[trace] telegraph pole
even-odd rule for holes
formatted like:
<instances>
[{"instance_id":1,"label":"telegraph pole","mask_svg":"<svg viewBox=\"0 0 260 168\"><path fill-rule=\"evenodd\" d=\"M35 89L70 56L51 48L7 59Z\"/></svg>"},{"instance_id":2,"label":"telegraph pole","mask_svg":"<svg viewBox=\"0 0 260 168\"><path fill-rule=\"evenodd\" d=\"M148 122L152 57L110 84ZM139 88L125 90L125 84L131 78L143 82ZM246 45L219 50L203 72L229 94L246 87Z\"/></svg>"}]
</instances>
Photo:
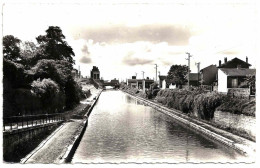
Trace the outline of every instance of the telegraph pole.
<instances>
[{"instance_id":1,"label":"telegraph pole","mask_svg":"<svg viewBox=\"0 0 260 168\"><path fill-rule=\"evenodd\" d=\"M155 65L156 73L156 77L155 80L157 84L157 69L158 65L156 64Z\"/></svg>"},{"instance_id":2,"label":"telegraph pole","mask_svg":"<svg viewBox=\"0 0 260 168\"><path fill-rule=\"evenodd\" d=\"M198 73L198 85L199 87L199 82L200 78L199 80L200 76L200 62L194 64L197 65Z\"/></svg>"},{"instance_id":3,"label":"telegraph pole","mask_svg":"<svg viewBox=\"0 0 260 168\"><path fill-rule=\"evenodd\" d=\"M143 75L143 80L144 78L144 73L146 72L142 71Z\"/></svg>"},{"instance_id":4,"label":"telegraph pole","mask_svg":"<svg viewBox=\"0 0 260 168\"><path fill-rule=\"evenodd\" d=\"M190 81L189 77L190 79L189 73L190 75L190 57L193 57L189 54L191 53L186 52L186 53L188 56L189 57L185 59L188 60L188 89L190 85Z\"/></svg>"}]
</instances>

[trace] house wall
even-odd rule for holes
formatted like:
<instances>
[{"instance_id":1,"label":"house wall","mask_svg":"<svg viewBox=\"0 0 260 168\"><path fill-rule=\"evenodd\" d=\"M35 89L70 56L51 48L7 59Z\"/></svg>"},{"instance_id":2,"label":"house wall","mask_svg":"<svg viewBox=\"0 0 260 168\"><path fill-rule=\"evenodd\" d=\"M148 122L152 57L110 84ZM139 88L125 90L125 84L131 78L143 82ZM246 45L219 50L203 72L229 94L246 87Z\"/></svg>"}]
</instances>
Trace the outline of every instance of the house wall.
<instances>
[{"instance_id":1,"label":"house wall","mask_svg":"<svg viewBox=\"0 0 260 168\"><path fill-rule=\"evenodd\" d=\"M250 89L248 88L230 88L229 87L228 92L227 94L231 96L244 98L248 98L250 95Z\"/></svg>"},{"instance_id":2,"label":"house wall","mask_svg":"<svg viewBox=\"0 0 260 168\"><path fill-rule=\"evenodd\" d=\"M216 79L216 75L218 72L218 68L217 70L216 66L211 66L206 68L205 68L202 73L203 86L204 85L212 85L213 83Z\"/></svg>"},{"instance_id":3,"label":"house wall","mask_svg":"<svg viewBox=\"0 0 260 168\"><path fill-rule=\"evenodd\" d=\"M166 89L166 80L163 80L162 83L162 87L160 88L165 89Z\"/></svg>"},{"instance_id":4,"label":"house wall","mask_svg":"<svg viewBox=\"0 0 260 168\"><path fill-rule=\"evenodd\" d=\"M218 92L222 92L227 93L227 76L224 72L219 69L218 70Z\"/></svg>"}]
</instances>

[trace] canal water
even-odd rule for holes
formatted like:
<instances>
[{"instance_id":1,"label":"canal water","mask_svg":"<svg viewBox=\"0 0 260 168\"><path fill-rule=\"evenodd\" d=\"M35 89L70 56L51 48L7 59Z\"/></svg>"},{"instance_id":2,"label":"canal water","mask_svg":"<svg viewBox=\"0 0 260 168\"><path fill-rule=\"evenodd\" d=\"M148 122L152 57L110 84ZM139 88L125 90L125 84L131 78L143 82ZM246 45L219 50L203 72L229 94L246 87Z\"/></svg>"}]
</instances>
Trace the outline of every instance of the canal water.
<instances>
[{"instance_id":1,"label":"canal water","mask_svg":"<svg viewBox=\"0 0 260 168\"><path fill-rule=\"evenodd\" d=\"M173 118L155 110L148 106L144 106L139 102L120 91L107 90L102 93L89 118L88 125L84 135L73 158L72 163L123 163L130 162L141 163L145 162L154 163L164 163L197 162L245 162L249 159L235 151L219 143L210 140L197 133L190 130L173 119Z\"/></svg>"}]
</instances>

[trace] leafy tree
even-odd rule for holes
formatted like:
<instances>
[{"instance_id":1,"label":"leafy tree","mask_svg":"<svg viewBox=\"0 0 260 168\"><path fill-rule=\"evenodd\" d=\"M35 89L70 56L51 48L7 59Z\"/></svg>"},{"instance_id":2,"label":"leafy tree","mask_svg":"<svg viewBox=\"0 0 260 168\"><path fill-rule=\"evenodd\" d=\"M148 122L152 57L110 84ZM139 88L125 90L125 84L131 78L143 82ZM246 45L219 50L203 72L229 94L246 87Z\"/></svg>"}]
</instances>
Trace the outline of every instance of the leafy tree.
<instances>
[{"instance_id":1,"label":"leafy tree","mask_svg":"<svg viewBox=\"0 0 260 168\"><path fill-rule=\"evenodd\" d=\"M172 65L168 73L167 78L169 80L173 83L177 85L181 85L186 84L184 83L188 80L184 77L187 75L188 71L188 67L185 65Z\"/></svg>"},{"instance_id":2,"label":"leafy tree","mask_svg":"<svg viewBox=\"0 0 260 168\"><path fill-rule=\"evenodd\" d=\"M39 79L49 78L53 80L59 84L62 89L65 87L65 84L68 79L68 75L69 77L71 74L71 72L69 68L68 69L69 63L65 61L56 61L52 60L42 59L43 60L39 60L37 64L33 67L32 66L31 70L34 75L35 80L36 79L41 78Z\"/></svg>"},{"instance_id":3,"label":"leafy tree","mask_svg":"<svg viewBox=\"0 0 260 168\"><path fill-rule=\"evenodd\" d=\"M20 62L28 69L36 64L38 60L42 59L43 54L44 56L43 48L38 46L34 43L30 41L26 41L21 43L21 49L20 55L21 53L21 58L22 58Z\"/></svg>"},{"instance_id":4,"label":"leafy tree","mask_svg":"<svg viewBox=\"0 0 260 168\"><path fill-rule=\"evenodd\" d=\"M38 79L32 82L31 87L31 91L41 99L43 106L48 113L54 112L58 110L61 110L64 105L65 101L63 97L65 96L60 91L60 89L57 83L52 80L48 78L49 79L44 79L42 80ZM57 101L58 100L60 101Z\"/></svg>"},{"instance_id":5,"label":"leafy tree","mask_svg":"<svg viewBox=\"0 0 260 168\"><path fill-rule=\"evenodd\" d=\"M43 58L48 59L59 60L63 60L68 62L72 65L70 67L71 69L73 68L72 66L74 63L73 56L75 56L75 55L72 48L68 45L66 41L64 41L65 37L62 33L62 31L59 27L55 26L50 26L46 31L46 35L41 35L36 38L37 41L40 45L44 52L43 53Z\"/></svg>"},{"instance_id":6,"label":"leafy tree","mask_svg":"<svg viewBox=\"0 0 260 168\"><path fill-rule=\"evenodd\" d=\"M80 100L84 95L84 94L81 87L76 83L72 77L73 76L69 76L69 77L66 83L65 87L66 103L66 108L68 108L69 109L74 107L74 105L78 104Z\"/></svg>"},{"instance_id":7,"label":"leafy tree","mask_svg":"<svg viewBox=\"0 0 260 168\"><path fill-rule=\"evenodd\" d=\"M21 40L17 38L12 35L7 35L3 37L3 54L6 59L13 61L19 61L17 60L21 59L20 54L20 47L19 47Z\"/></svg>"}]
</instances>

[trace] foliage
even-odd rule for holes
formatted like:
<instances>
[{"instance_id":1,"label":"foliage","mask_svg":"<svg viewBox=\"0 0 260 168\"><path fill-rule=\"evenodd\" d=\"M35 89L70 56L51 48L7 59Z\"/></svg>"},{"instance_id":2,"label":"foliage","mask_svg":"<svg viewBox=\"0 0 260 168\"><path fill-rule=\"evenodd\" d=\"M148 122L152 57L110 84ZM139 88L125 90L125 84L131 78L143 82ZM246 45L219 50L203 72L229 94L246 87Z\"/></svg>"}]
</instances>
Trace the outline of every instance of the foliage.
<instances>
[{"instance_id":1,"label":"foliage","mask_svg":"<svg viewBox=\"0 0 260 168\"><path fill-rule=\"evenodd\" d=\"M16 63L10 60L8 60L4 58L3 61L3 72L4 80L8 80L9 81L11 86L15 88L19 87L20 86L25 85L26 78L24 72L24 66L22 64Z\"/></svg>"},{"instance_id":2,"label":"foliage","mask_svg":"<svg viewBox=\"0 0 260 168\"><path fill-rule=\"evenodd\" d=\"M256 103L254 99L253 100L243 99L235 97L234 98L228 97L226 97L223 101L223 103L216 109L225 112L230 112L236 114L243 114L251 116L255 116L256 107Z\"/></svg>"},{"instance_id":3,"label":"foliage","mask_svg":"<svg viewBox=\"0 0 260 168\"><path fill-rule=\"evenodd\" d=\"M7 35L3 37L3 54L4 58L6 58L8 60L15 61L13 62L19 61L20 58L21 60L20 53L20 49L19 47L21 40L17 38L12 35Z\"/></svg>"},{"instance_id":4,"label":"foliage","mask_svg":"<svg viewBox=\"0 0 260 168\"><path fill-rule=\"evenodd\" d=\"M42 59L41 57L43 54L43 48L42 48L38 46L34 43L29 41L26 41L21 43L20 56L21 54L21 63L26 66L26 69L28 69L36 64L38 60Z\"/></svg>"},{"instance_id":5,"label":"foliage","mask_svg":"<svg viewBox=\"0 0 260 168\"><path fill-rule=\"evenodd\" d=\"M187 75L188 71L188 67L185 65L172 65L168 73L167 78L169 80L173 83L177 85L181 85L185 84L186 80L187 81L185 77Z\"/></svg>"},{"instance_id":6,"label":"foliage","mask_svg":"<svg viewBox=\"0 0 260 168\"><path fill-rule=\"evenodd\" d=\"M65 104L64 103L64 96L60 90L58 84L52 80L48 78L49 79L44 79L42 80L38 79L32 82L31 87L32 87L31 90L35 95L41 99L43 106L48 113L50 113L58 111L62 109Z\"/></svg>"},{"instance_id":7,"label":"foliage","mask_svg":"<svg viewBox=\"0 0 260 168\"><path fill-rule=\"evenodd\" d=\"M69 63L65 61L56 61L52 60L42 59L43 60L39 60L37 64L33 67L32 66L31 70L35 77L36 78L44 79L45 78L50 78L56 82L60 85L62 89L65 87L65 84L69 76L71 76L71 72L68 66Z\"/></svg>"},{"instance_id":8,"label":"foliage","mask_svg":"<svg viewBox=\"0 0 260 168\"><path fill-rule=\"evenodd\" d=\"M41 35L36 38L37 42L39 43L41 48L43 48L43 58L48 59L59 60L63 60L69 62L71 66L70 67L72 70L72 64L74 64L73 56L75 56L75 55L72 48L68 45L66 41L64 41L65 37L62 33L62 31L59 27L55 26L50 26L46 31L46 35Z\"/></svg>"},{"instance_id":9,"label":"foliage","mask_svg":"<svg viewBox=\"0 0 260 168\"><path fill-rule=\"evenodd\" d=\"M41 35L36 38L38 44L28 41L22 42L17 38L11 35L5 36L3 39L3 51L4 55L3 64L3 69L4 79L3 77L4 90L3 94L4 100L4 114L10 113L6 115L19 115L22 110L24 114L29 114L28 112L24 112L24 110L34 111L34 113L41 113L43 109L45 113L62 112L65 107L70 108L79 102L80 99L90 94L89 92L83 93L82 89L78 83L76 83L72 77L71 71L72 71L74 62L73 57L75 55L72 48L68 45L62 32L59 27L50 26L46 31L46 35Z\"/></svg>"},{"instance_id":10,"label":"foliage","mask_svg":"<svg viewBox=\"0 0 260 168\"><path fill-rule=\"evenodd\" d=\"M79 84L78 85L70 75L65 85L65 89L66 103L66 108L69 109L73 107L74 107L74 105L78 104L80 100L84 94L82 90L82 89Z\"/></svg>"}]
</instances>

